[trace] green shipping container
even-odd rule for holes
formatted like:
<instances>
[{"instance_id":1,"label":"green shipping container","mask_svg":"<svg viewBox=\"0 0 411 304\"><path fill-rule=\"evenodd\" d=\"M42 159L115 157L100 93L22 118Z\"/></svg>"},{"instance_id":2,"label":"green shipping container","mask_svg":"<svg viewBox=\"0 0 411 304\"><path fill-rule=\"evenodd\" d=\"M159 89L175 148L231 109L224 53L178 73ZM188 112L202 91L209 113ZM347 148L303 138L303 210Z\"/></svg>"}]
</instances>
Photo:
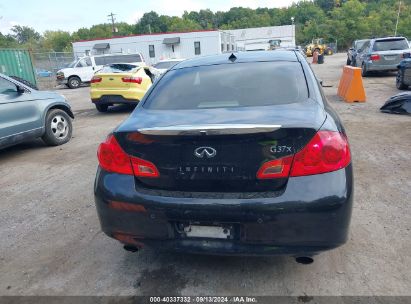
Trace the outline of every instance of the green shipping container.
<instances>
[{"instance_id":1,"label":"green shipping container","mask_svg":"<svg viewBox=\"0 0 411 304\"><path fill-rule=\"evenodd\" d=\"M36 78L35 73L30 54L29 50L13 49L0 49L0 73L4 74L8 76L17 76L26 80L36 85Z\"/></svg>"}]
</instances>

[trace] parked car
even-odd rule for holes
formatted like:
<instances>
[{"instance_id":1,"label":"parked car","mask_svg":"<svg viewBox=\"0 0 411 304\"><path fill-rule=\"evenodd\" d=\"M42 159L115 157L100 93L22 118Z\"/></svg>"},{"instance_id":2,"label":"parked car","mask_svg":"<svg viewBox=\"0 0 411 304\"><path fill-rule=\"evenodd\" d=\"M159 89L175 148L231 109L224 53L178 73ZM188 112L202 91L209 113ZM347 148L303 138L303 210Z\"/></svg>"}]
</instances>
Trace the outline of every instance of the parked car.
<instances>
[{"instance_id":1,"label":"parked car","mask_svg":"<svg viewBox=\"0 0 411 304\"><path fill-rule=\"evenodd\" d=\"M297 262L310 263L314 254L340 246L346 242L350 221L353 197L353 172L349 146L346 134L338 116L325 99L319 83L306 60L299 52L283 51L261 51L218 55L186 60L174 66L155 83L131 115L107 137L98 149L99 166L95 182L95 200L102 229L106 234L125 244L125 249L134 251L146 245L160 248L186 252L239 255L267 255L284 254L298 257Z\"/></svg>"},{"instance_id":2,"label":"parked car","mask_svg":"<svg viewBox=\"0 0 411 304\"><path fill-rule=\"evenodd\" d=\"M105 65L115 63L130 63L138 65L144 65L143 56L139 53L135 54L110 54L102 55L86 56L75 60L69 64L67 68L60 69L56 74L57 82L59 85L63 84L67 86L72 89L80 87L84 83L89 83L94 75L95 72L99 70Z\"/></svg>"},{"instance_id":3,"label":"parked car","mask_svg":"<svg viewBox=\"0 0 411 304\"><path fill-rule=\"evenodd\" d=\"M39 77L51 77L53 73L50 71L43 69L36 69L36 75Z\"/></svg>"},{"instance_id":4,"label":"parked car","mask_svg":"<svg viewBox=\"0 0 411 304\"><path fill-rule=\"evenodd\" d=\"M398 66L398 70L396 80L396 87L401 90L404 90L411 86L411 52L409 53L404 53L402 57L404 58L400 63Z\"/></svg>"},{"instance_id":5,"label":"parked car","mask_svg":"<svg viewBox=\"0 0 411 304\"><path fill-rule=\"evenodd\" d=\"M116 104L137 104L143 97L154 81L156 76L149 67L126 63L116 63L105 66L92 77L91 82L91 87L90 91L91 99L99 112L106 112L109 106Z\"/></svg>"},{"instance_id":6,"label":"parked car","mask_svg":"<svg viewBox=\"0 0 411 304\"><path fill-rule=\"evenodd\" d=\"M363 77L368 76L369 72L380 71L396 71L398 65L402 59L401 57L403 53L411 50L405 37L388 37L368 40L359 51L356 57L356 66L361 67Z\"/></svg>"},{"instance_id":7,"label":"parked car","mask_svg":"<svg viewBox=\"0 0 411 304\"><path fill-rule=\"evenodd\" d=\"M162 74L164 73L168 70L173 66L182 61L186 59L164 59L166 60L161 60L152 66L155 68Z\"/></svg>"},{"instance_id":8,"label":"parked car","mask_svg":"<svg viewBox=\"0 0 411 304\"><path fill-rule=\"evenodd\" d=\"M346 64L349 65L356 66L356 57L358 53L358 49L359 51L363 46L365 43L369 41L369 39L364 39L360 40L355 40L352 45L350 49L348 49L347 54L347 59Z\"/></svg>"},{"instance_id":9,"label":"parked car","mask_svg":"<svg viewBox=\"0 0 411 304\"><path fill-rule=\"evenodd\" d=\"M16 80L1 74L0 75L0 148L3 148L37 138L42 138L46 144L54 146L61 145L69 141L71 137L73 129L71 119L75 119L70 106L63 96L53 92L42 91L38 91Z\"/></svg>"}]
</instances>

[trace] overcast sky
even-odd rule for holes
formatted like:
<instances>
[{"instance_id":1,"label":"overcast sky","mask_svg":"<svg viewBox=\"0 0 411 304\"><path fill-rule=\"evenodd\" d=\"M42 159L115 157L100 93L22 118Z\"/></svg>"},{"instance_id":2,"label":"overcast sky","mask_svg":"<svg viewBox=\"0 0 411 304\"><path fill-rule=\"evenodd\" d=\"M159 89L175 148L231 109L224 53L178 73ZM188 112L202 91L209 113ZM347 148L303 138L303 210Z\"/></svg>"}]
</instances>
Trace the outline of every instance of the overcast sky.
<instances>
[{"instance_id":1,"label":"overcast sky","mask_svg":"<svg viewBox=\"0 0 411 304\"><path fill-rule=\"evenodd\" d=\"M124 21L130 23L134 23L146 12L155 11L159 14L164 14L176 16L181 16L185 10L190 11L210 8L213 12L219 10L226 11L232 7L239 6L252 8L263 7L282 7L290 5L297 0L71 0L67 1L61 0L0 0L0 30L3 34L7 34L12 26L17 24L31 26L41 33L47 30L63 30L72 32L82 27L88 27L94 24L107 22L107 15L111 12L115 13L117 21Z\"/></svg>"}]
</instances>

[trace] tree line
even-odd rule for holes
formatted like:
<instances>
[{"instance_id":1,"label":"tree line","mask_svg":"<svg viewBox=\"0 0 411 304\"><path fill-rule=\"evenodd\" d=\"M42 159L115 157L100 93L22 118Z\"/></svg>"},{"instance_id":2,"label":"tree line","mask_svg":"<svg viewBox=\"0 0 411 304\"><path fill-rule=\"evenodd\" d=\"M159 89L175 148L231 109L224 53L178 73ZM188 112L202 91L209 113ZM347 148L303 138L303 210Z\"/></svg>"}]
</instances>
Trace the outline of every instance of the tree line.
<instances>
[{"instance_id":1,"label":"tree line","mask_svg":"<svg viewBox=\"0 0 411 304\"><path fill-rule=\"evenodd\" d=\"M212 29L234 29L254 27L288 25L294 22L296 26L296 36L297 44L303 45L318 37L330 42L338 41L339 49L345 49L356 39L386 36L394 35L399 7L400 11L397 34L411 39L411 0L402 0L400 8L398 0L320 0L306 1L298 1L285 8L262 8L252 9L240 7L234 7L225 12L221 11L213 12L208 9L197 11L185 12L181 17L160 15L153 11L146 13L134 24L120 22L115 24L116 32L112 32L112 25L107 23L94 25L89 28L81 28L74 32L48 30L41 34L31 27L17 25L12 28L10 34L4 35L0 33L0 48L27 48L37 52L46 52L50 51L63 52L70 52L74 41L127 35Z\"/></svg>"}]
</instances>

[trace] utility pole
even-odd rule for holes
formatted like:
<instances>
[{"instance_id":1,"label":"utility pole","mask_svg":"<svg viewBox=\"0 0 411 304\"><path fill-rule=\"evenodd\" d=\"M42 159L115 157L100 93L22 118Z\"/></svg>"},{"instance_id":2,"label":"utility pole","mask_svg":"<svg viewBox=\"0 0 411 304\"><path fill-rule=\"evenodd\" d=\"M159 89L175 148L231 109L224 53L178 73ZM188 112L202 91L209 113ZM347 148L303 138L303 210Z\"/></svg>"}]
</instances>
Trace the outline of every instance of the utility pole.
<instances>
[{"instance_id":1,"label":"utility pole","mask_svg":"<svg viewBox=\"0 0 411 304\"><path fill-rule=\"evenodd\" d=\"M111 21L112 25L112 32L113 34L117 32L116 28L115 27L115 20L117 20L113 17L116 15L111 12L107 17L109 17L109 19L107 20Z\"/></svg>"},{"instance_id":2,"label":"utility pole","mask_svg":"<svg viewBox=\"0 0 411 304\"><path fill-rule=\"evenodd\" d=\"M151 24L148 24L149 33L152 34L151 28Z\"/></svg>"},{"instance_id":3,"label":"utility pole","mask_svg":"<svg viewBox=\"0 0 411 304\"><path fill-rule=\"evenodd\" d=\"M394 36L397 36L397 32L399 20L401 7L401 0L399 1L399 5L398 12L396 23L395 32Z\"/></svg>"}]
</instances>

